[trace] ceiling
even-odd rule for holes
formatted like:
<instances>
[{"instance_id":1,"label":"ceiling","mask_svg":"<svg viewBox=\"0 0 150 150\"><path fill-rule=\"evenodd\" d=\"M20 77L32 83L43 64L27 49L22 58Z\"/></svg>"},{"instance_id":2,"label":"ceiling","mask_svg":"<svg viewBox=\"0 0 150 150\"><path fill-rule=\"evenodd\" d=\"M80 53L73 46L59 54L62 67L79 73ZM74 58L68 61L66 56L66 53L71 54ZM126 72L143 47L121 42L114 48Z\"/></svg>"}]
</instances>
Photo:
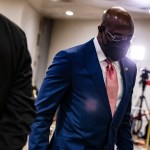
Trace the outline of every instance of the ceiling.
<instances>
[{"instance_id":1,"label":"ceiling","mask_svg":"<svg viewBox=\"0 0 150 150\"><path fill-rule=\"evenodd\" d=\"M116 6L120 6L124 8L130 12L133 17L133 18L137 19L138 18L146 18L150 19L150 15L149 11L150 7L150 0L25 0L40 13L44 16L51 18L56 18L63 19L69 18L78 19L97 19L101 18L102 15L104 10L108 9L109 7ZM65 13L68 10L75 12L73 16L66 16Z\"/></svg>"}]
</instances>

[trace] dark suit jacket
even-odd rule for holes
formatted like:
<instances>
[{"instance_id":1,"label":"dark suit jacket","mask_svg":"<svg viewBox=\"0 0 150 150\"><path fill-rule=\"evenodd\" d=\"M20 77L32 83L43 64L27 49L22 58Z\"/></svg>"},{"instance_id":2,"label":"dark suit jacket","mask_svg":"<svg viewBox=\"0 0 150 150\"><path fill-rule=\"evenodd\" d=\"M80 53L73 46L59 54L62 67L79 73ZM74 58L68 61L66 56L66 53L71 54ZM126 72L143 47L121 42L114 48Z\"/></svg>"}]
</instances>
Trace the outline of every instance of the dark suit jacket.
<instances>
[{"instance_id":1,"label":"dark suit jacket","mask_svg":"<svg viewBox=\"0 0 150 150\"><path fill-rule=\"evenodd\" d=\"M35 115L34 104L32 97L32 93L31 80L32 76L31 63L31 59L27 47L26 38L24 33L19 27L2 15L0 15L0 150L21 150L25 144L27 139L27 135L30 130L30 125Z\"/></svg>"},{"instance_id":2,"label":"dark suit jacket","mask_svg":"<svg viewBox=\"0 0 150 150\"><path fill-rule=\"evenodd\" d=\"M48 70L36 102L37 113L37 117L32 126L32 131L30 137L30 141L29 150L81 150L113 150L115 142L120 150L133 150L133 145L130 130L131 125L130 122L131 100L132 93L135 82L136 70L135 63L125 57L119 62L121 67L121 72L123 80L123 87L124 89L122 98L118 108L113 118L112 117L101 68L97 56L93 41L92 40L84 44L58 53L55 57L52 64ZM53 117L58 106L59 106L57 120L56 129L49 146L49 128L52 122Z\"/></svg>"}]
</instances>

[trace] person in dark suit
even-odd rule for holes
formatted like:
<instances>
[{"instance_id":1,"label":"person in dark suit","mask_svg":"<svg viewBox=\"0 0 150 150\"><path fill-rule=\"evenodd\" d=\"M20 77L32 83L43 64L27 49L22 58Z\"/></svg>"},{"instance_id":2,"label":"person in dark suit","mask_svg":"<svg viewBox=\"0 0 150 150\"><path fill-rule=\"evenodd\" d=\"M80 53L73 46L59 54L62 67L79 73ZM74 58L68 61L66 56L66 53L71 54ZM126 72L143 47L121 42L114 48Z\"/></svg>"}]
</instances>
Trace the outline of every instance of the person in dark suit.
<instances>
[{"instance_id":1,"label":"person in dark suit","mask_svg":"<svg viewBox=\"0 0 150 150\"><path fill-rule=\"evenodd\" d=\"M34 101L32 97L32 87L31 80L32 78L31 59L27 48L26 37L24 33L17 25L1 14L0 15L0 150L21 150L26 143L27 139L27 135L28 135L30 130L30 126L33 121L35 117L35 110Z\"/></svg>"},{"instance_id":2,"label":"person in dark suit","mask_svg":"<svg viewBox=\"0 0 150 150\"><path fill-rule=\"evenodd\" d=\"M136 67L135 63L125 56L129 48L131 39L134 32L134 23L129 13L122 8L118 7L112 7L105 12L103 16L101 25L98 28L98 36L84 44L58 52L55 57L51 65L48 69L46 76L43 82L36 101L37 117L32 125L32 129L29 138L29 150L109 150L113 150L116 145L118 150L133 150L133 145L131 133L130 113L131 109L131 100L136 74ZM49 140L49 129L57 108L57 113L56 128L50 143Z\"/></svg>"}]
</instances>

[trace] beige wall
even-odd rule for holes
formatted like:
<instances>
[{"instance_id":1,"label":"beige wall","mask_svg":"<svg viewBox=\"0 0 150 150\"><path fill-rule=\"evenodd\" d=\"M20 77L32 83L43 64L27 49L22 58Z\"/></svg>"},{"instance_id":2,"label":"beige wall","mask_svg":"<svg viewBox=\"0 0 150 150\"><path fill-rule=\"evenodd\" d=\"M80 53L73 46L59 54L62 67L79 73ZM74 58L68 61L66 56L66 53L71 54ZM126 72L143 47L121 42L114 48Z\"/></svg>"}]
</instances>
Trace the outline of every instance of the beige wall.
<instances>
[{"instance_id":1,"label":"beige wall","mask_svg":"<svg viewBox=\"0 0 150 150\"><path fill-rule=\"evenodd\" d=\"M14 22L23 29L26 34L28 44L28 48L30 52L32 59L32 61L33 73L35 72L35 67L33 64L37 64L35 63L36 59L36 54L37 45L36 45L38 33L39 31L39 25L41 16L38 13L35 9L34 9L26 2L18 0L1 0L0 3L0 13L1 13L7 17ZM35 74L33 74L33 79L34 81L35 75Z\"/></svg>"},{"instance_id":2,"label":"beige wall","mask_svg":"<svg viewBox=\"0 0 150 150\"><path fill-rule=\"evenodd\" d=\"M23 6L22 14L21 19L21 25L20 25L23 30L25 31L27 38L28 43L28 47L31 53L32 57L33 59L34 57L36 48L37 44L36 46L37 39L39 28L40 18L41 18L37 11L31 7L31 6L26 3L24 3Z\"/></svg>"},{"instance_id":3,"label":"beige wall","mask_svg":"<svg viewBox=\"0 0 150 150\"><path fill-rule=\"evenodd\" d=\"M0 13L4 14L4 15L13 21L18 25L20 26L21 22L22 15L23 5L23 1L15 0L11 1L13 0L1 0L0 3Z\"/></svg>"},{"instance_id":4,"label":"beige wall","mask_svg":"<svg viewBox=\"0 0 150 150\"><path fill-rule=\"evenodd\" d=\"M39 31L39 26L41 17L39 13L29 5L26 3L24 3L23 6L21 21L21 25L20 23L21 28L25 31L27 37L28 47L29 50L31 54L32 58L33 77L33 83L35 80L36 76L37 60L38 62L37 58L39 56L35 53L37 53L38 46L37 45L37 39Z\"/></svg>"},{"instance_id":5,"label":"beige wall","mask_svg":"<svg viewBox=\"0 0 150 150\"><path fill-rule=\"evenodd\" d=\"M55 54L59 51L63 49L65 49L74 46L78 44L81 44L89 40L95 36L96 36L97 32L97 27L99 23L99 21L95 20L59 20L54 20L53 24L52 33L50 41L50 48L49 59L48 64L50 64Z\"/></svg>"},{"instance_id":6,"label":"beige wall","mask_svg":"<svg viewBox=\"0 0 150 150\"><path fill-rule=\"evenodd\" d=\"M150 69L150 39L149 41L150 37L150 20L135 20L135 39L133 43L134 44L144 46L146 51L145 53L145 57L143 61L135 61L137 65L138 72L137 73L137 77L136 84L134 90L133 99L133 101L134 99L133 104L137 102L138 98L141 94L141 87L139 86L139 82L141 79L140 77L141 73L141 69L145 68L146 67L149 71ZM149 108L150 106L150 86L147 86L145 92L145 96L149 104Z\"/></svg>"}]
</instances>

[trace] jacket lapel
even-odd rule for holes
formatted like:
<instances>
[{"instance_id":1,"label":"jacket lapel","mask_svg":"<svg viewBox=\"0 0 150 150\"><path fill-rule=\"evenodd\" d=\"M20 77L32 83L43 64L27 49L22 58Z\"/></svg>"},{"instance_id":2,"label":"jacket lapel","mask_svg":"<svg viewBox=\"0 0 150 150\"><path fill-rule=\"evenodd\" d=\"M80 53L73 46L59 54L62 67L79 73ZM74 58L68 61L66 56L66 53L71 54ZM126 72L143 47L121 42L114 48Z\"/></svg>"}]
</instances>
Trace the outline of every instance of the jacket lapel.
<instances>
[{"instance_id":1,"label":"jacket lapel","mask_svg":"<svg viewBox=\"0 0 150 150\"><path fill-rule=\"evenodd\" d=\"M84 63L91 77L91 78L93 81L104 104L111 116L111 111L109 103L107 94L105 84L103 78L102 70L100 66L96 51L94 45L93 40L89 41L85 47L84 51L84 55L83 60L84 58Z\"/></svg>"},{"instance_id":2,"label":"jacket lapel","mask_svg":"<svg viewBox=\"0 0 150 150\"><path fill-rule=\"evenodd\" d=\"M123 88L123 93L122 98L124 98L126 94L127 82L127 73L128 69L127 71L128 68L123 60L123 59L119 61L120 66L121 70L121 74L123 82L123 86L122 84Z\"/></svg>"}]
</instances>

